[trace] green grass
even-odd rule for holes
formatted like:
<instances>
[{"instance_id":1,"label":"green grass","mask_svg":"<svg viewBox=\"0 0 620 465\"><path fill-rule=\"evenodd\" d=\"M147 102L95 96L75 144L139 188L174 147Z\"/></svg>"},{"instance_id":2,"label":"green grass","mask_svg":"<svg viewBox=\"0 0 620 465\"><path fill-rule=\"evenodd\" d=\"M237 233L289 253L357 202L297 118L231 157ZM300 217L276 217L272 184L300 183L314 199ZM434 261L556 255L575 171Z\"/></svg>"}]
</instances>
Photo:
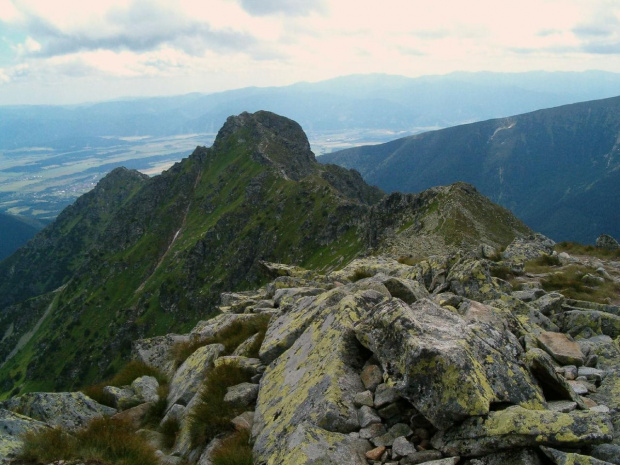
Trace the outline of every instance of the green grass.
<instances>
[{"instance_id":1,"label":"green grass","mask_svg":"<svg viewBox=\"0 0 620 465\"><path fill-rule=\"evenodd\" d=\"M24 440L24 446L20 458L33 461L46 463L55 460L101 460L111 465L134 465L157 464L158 460L154 450L150 444L135 433L130 423L103 417L91 421L88 426L73 435L59 429L49 429L26 433Z\"/></svg>"},{"instance_id":2,"label":"green grass","mask_svg":"<svg viewBox=\"0 0 620 465\"><path fill-rule=\"evenodd\" d=\"M214 451L212 455L212 461L213 465L252 465L252 448L250 444L250 433L246 430L242 430L236 432L224 439L218 447Z\"/></svg>"},{"instance_id":3,"label":"green grass","mask_svg":"<svg viewBox=\"0 0 620 465\"><path fill-rule=\"evenodd\" d=\"M247 410L243 408L236 408L224 403L224 398L228 387L250 381L252 373L235 365L224 364L214 368L208 375L200 392L200 401L190 415L190 432L192 447L196 447L209 441L219 434L234 430L230 420Z\"/></svg>"},{"instance_id":4,"label":"green grass","mask_svg":"<svg viewBox=\"0 0 620 465\"><path fill-rule=\"evenodd\" d=\"M573 265L565 268L560 272L553 273L542 279L541 284L544 290L548 292L553 291L558 291L568 298L595 302L600 303L606 303L611 299L617 299L620 295L620 285L606 281L601 284L584 283L582 277L587 273L595 273L593 269L581 266Z\"/></svg>"},{"instance_id":5,"label":"green grass","mask_svg":"<svg viewBox=\"0 0 620 465\"><path fill-rule=\"evenodd\" d=\"M562 252L566 252L573 255L589 255L604 259L620 259L620 250L613 251L596 247L592 245L585 245L574 242L563 241L555 245L555 249L558 253Z\"/></svg>"},{"instance_id":6,"label":"green grass","mask_svg":"<svg viewBox=\"0 0 620 465\"><path fill-rule=\"evenodd\" d=\"M558 257L550 255L545 254L535 259L529 261L525 263L524 270L529 273L536 273L534 274L550 272L554 270L551 269L562 265Z\"/></svg>"}]
</instances>

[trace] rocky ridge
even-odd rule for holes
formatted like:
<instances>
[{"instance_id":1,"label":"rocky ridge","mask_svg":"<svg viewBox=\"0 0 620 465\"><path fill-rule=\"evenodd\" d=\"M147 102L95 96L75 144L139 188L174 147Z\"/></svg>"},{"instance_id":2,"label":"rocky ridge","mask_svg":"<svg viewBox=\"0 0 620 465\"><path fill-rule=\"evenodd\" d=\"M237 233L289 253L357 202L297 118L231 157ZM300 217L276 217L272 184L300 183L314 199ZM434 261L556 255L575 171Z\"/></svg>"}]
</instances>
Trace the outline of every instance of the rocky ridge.
<instances>
[{"instance_id":1,"label":"rocky ridge","mask_svg":"<svg viewBox=\"0 0 620 465\"><path fill-rule=\"evenodd\" d=\"M544 292L534 274L524 275L525 287L517 291L507 282L492 275L493 267L522 268L526 260L555 255L552 241L537 235L517 239L501 253L484 248L476 252L431 256L410 265L386 256L360 257L338 271L322 274L294 266L262 262L261 267L273 281L254 291L223 293L218 317L198 323L190 333L134 341L133 357L168 374L171 383L162 424L174 416L181 426L173 446L165 449L155 433L142 430L159 450L160 463L210 463L228 431L200 443L192 435L192 419L204 397L207 383L224 366L236 366L248 372L248 381L228 387L223 403L238 414L232 421L235 429L249 431L255 465L296 464L471 464L620 464L620 306L565 298L560 292ZM112 414L140 419L146 403L155 401L157 380L139 378L124 388L108 389L116 409L98 405L84 396L70 393L23 395L0 404L2 449L8 456L19 449L19 432L61 424L70 431L82 425L86 417ZM245 325L260 318L270 320L256 354L249 349L256 339L254 334L227 354L222 344L209 342L235 324ZM189 341L197 342L199 347L178 367L170 362L175 345ZM618 275L610 268L607 279L619 283ZM583 260L565 253L561 260L574 262ZM483 255L495 255L493 262Z\"/></svg>"}]
</instances>

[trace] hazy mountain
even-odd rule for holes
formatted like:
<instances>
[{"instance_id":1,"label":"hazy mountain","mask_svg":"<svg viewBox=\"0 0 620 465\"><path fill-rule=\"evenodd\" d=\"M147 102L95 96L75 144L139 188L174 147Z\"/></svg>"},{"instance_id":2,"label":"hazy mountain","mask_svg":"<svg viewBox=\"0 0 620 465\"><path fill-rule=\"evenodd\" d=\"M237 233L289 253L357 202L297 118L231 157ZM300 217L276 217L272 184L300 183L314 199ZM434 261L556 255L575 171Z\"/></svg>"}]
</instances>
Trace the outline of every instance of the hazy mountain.
<instances>
[{"instance_id":1,"label":"hazy mountain","mask_svg":"<svg viewBox=\"0 0 620 465\"><path fill-rule=\"evenodd\" d=\"M38 221L14 215L5 214L0 212L0 260L7 257L33 237L44 225Z\"/></svg>"},{"instance_id":2,"label":"hazy mountain","mask_svg":"<svg viewBox=\"0 0 620 465\"><path fill-rule=\"evenodd\" d=\"M128 355L132 339L188 329L215 312L220 292L252 288L266 279L260 271L260 260L299 264L309 268L325 270L341 267L369 248L399 253L399 244L413 244L421 240L420 253L440 249L444 252L467 246L478 249L481 242L497 247L508 243L515 237L532 232L518 220L465 184L431 189L418 195L396 193L385 197L381 191L364 183L358 173L335 166L318 164L298 123L265 111L228 118L210 149L198 147L193 154L159 176L148 178L134 171L115 169L91 192L81 197L30 243L0 265L0 333L8 335L0 343L0 358L6 361L0 371L0 385L2 392L74 387L111 374ZM460 218L458 227L446 218ZM21 351L13 351L19 340Z\"/></svg>"},{"instance_id":3,"label":"hazy mountain","mask_svg":"<svg viewBox=\"0 0 620 465\"><path fill-rule=\"evenodd\" d=\"M580 103L515 116L459 126L400 139L384 144L346 150L320 157L320 161L357 169L368 182L388 191L418 192L431 186L459 181L471 183L492 200L506 206L533 228L557 240L575 240L592 244L601 232L620 236L620 144L620 97Z\"/></svg>"}]
</instances>

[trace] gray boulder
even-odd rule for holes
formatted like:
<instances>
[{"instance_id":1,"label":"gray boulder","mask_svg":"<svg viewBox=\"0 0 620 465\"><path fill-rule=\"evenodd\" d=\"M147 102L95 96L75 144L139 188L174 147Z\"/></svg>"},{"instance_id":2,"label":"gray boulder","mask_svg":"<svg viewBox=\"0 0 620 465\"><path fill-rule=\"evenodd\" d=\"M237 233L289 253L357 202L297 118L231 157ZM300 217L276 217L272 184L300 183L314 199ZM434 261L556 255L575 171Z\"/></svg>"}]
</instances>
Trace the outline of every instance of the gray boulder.
<instances>
[{"instance_id":1,"label":"gray boulder","mask_svg":"<svg viewBox=\"0 0 620 465\"><path fill-rule=\"evenodd\" d=\"M188 335L184 335L168 334L168 335L153 337L154 338L139 339L133 342L132 347L132 357L133 359L144 363L149 366L156 368L164 373L168 376L172 376L174 369L174 360L172 356L172 349L176 344L186 342L190 339Z\"/></svg>"},{"instance_id":2,"label":"gray boulder","mask_svg":"<svg viewBox=\"0 0 620 465\"><path fill-rule=\"evenodd\" d=\"M143 376L134 380L131 385L132 388L138 397L140 399L144 402L157 402L159 399L158 391L159 385L157 379L151 376Z\"/></svg>"},{"instance_id":3,"label":"gray boulder","mask_svg":"<svg viewBox=\"0 0 620 465\"><path fill-rule=\"evenodd\" d=\"M389 375L398 393L405 398L437 428L444 429L469 417L488 414L492 403L503 402L526 405L533 408L542 408L544 401L542 394L535 382L514 355L522 351L506 331L497 330L489 324L478 322L468 324L460 317L428 300L418 301L410 307L397 299L379 304L375 311L356 325L356 334L359 341L373 352Z\"/></svg>"},{"instance_id":4,"label":"gray boulder","mask_svg":"<svg viewBox=\"0 0 620 465\"><path fill-rule=\"evenodd\" d=\"M432 445L447 455L459 455L469 457L483 456L499 451L541 445L576 448L612 441L613 428L607 415L585 411L576 411L569 413L561 413L548 410L529 410L516 406L504 410L491 412L485 417L472 417L457 426L437 433L432 439Z\"/></svg>"},{"instance_id":5,"label":"gray boulder","mask_svg":"<svg viewBox=\"0 0 620 465\"><path fill-rule=\"evenodd\" d=\"M21 451L23 444L23 435L29 432L34 432L50 427L41 422L17 413L4 409L0 409L0 464L6 464L13 463L9 460L13 458Z\"/></svg>"},{"instance_id":6,"label":"gray boulder","mask_svg":"<svg viewBox=\"0 0 620 465\"><path fill-rule=\"evenodd\" d=\"M608 250L616 250L620 249L620 245L616 239L611 236L606 234L601 234L597 239L595 243L596 247Z\"/></svg>"},{"instance_id":7,"label":"gray boulder","mask_svg":"<svg viewBox=\"0 0 620 465\"><path fill-rule=\"evenodd\" d=\"M229 387L223 401L236 407L248 407L255 401L258 395L259 387L257 384L247 383L241 383L241 384Z\"/></svg>"},{"instance_id":8,"label":"gray boulder","mask_svg":"<svg viewBox=\"0 0 620 465\"><path fill-rule=\"evenodd\" d=\"M26 416L53 426L58 426L73 431L80 429L93 419L106 415L112 415L116 414L116 409L98 403L81 392L63 392L59 393L27 393L0 403L0 407Z\"/></svg>"},{"instance_id":9,"label":"gray boulder","mask_svg":"<svg viewBox=\"0 0 620 465\"><path fill-rule=\"evenodd\" d=\"M559 450L548 447L540 447L541 451L556 465L609 465L609 462L600 460L590 456L586 456L581 454L564 452Z\"/></svg>"}]
</instances>

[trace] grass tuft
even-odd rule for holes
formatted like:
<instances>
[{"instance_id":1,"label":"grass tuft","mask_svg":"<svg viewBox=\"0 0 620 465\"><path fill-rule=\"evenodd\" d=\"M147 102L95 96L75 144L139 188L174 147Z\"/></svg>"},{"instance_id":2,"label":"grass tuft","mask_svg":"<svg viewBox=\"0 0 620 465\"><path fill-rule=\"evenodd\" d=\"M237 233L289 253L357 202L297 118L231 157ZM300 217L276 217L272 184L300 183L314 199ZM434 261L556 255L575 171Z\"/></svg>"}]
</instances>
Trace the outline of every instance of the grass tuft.
<instances>
[{"instance_id":1,"label":"grass tuft","mask_svg":"<svg viewBox=\"0 0 620 465\"><path fill-rule=\"evenodd\" d=\"M252 465L252 449L250 443L250 433L246 430L242 430L236 432L223 440L219 446L213 451L212 458L213 465Z\"/></svg>"},{"instance_id":2,"label":"grass tuft","mask_svg":"<svg viewBox=\"0 0 620 465\"><path fill-rule=\"evenodd\" d=\"M44 430L32 433L27 433L24 437L24 446L20 458L45 463L56 460L100 460L113 465L135 465L154 464L158 463L158 459L153 448L146 440L135 434L130 422L103 417L92 420L88 425L73 436L60 429Z\"/></svg>"},{"instance_id":3,"label":"grass tuft","mask_svg":"<svg viewBox=\"0 0 620 465\"><path fill-rule=\"evenodd\" d=\"M558 252L566 252L573 255L589 255L604 259L620 259L620 250L609 250L596 247L592 245L585 245L574 242L563 241L555 245L555 250Z\"/></svg>"},{"instance_id":4,"label":"grass tuft","mask_svg":"<svg viewBox=\"0 0 620 465\"><path fill-rule=\"evenodd\" d=\"M601 284L589 284L584 282L582 278L587 273L593 273L594 269L580 266L574 265L565 268L560 272L551 274L541 280L541 285L545 291L557 291L561 293L566 297L572 299L589 301L601 303L606 303L611 299L617 299L620 294L620 285L612 282L605 282Z\"/></svg>"},{"instance_id":5,"label":"grass tuft","mask_svg":"<svg viewBox=\"0 0 620 465\"><path fill-rule=\"evenodd\" d=\"M208 375L199 394L201 399L190 415L190 434L193 447L206 443L222 432L232 431L233 427L231 423L232 419L242 413L245 409L231 406L223 402L228 387L250 381L253 373L234 364L225 364L214 368Z\"/></svg>"},{"instance_id":6,"label":"grass tuft","mask_svg":"<svg viewBox=\"0 0 620 465\"><path fill-rule=\"evenodd\" d=\"M355 282L359 281L360 280L374 276L371 272L361 269L357 269L350 278L350 281Z\"/></svg>"}]
</instances>

